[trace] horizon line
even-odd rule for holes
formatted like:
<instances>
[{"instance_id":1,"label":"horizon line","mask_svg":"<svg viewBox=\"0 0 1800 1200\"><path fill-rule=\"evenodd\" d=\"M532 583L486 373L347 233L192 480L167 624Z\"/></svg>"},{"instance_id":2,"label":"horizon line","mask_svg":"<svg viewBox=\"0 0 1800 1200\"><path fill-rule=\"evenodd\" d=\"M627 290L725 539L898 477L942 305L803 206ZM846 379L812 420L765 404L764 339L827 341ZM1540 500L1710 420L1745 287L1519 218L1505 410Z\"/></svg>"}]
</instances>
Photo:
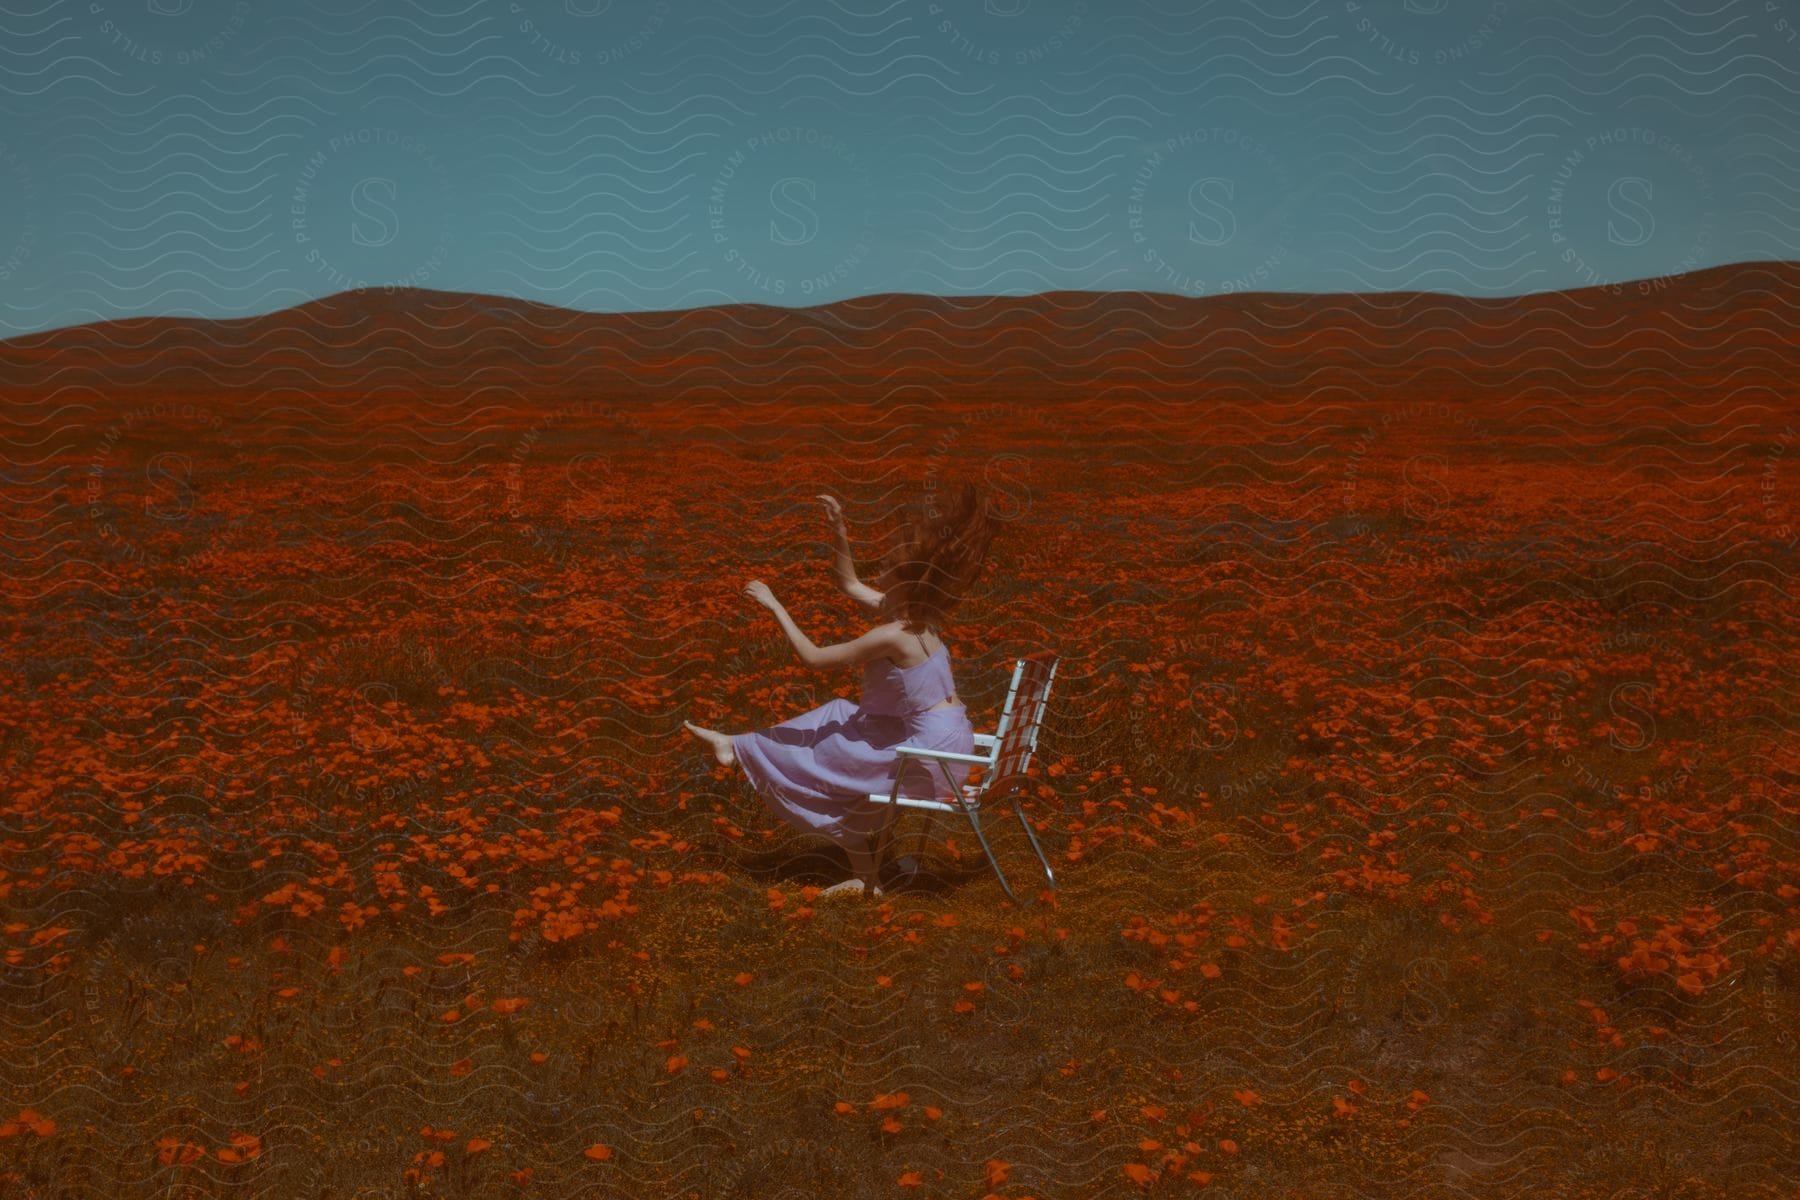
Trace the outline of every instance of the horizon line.
<instances>
[{"instance_id":1,"label":"horizon line","mask_svg":"<svg viewBox=\"0 0 1800 1200\"><path fill-rule=\"evenodd\" d=\"M950 293L898 291L871 292L808 304L774 304L753 300L731 300L661 309L583 309L523 296L411 285L372 284L317 296L260 312L236 316L212 317L170 313L107 317L24 332L0 339L0 346L27 339L97 327L161 321L216 324L261 320L282 313L350 297L443 296L524 304L584 316L676 315L728 309L748 309L803 313L875 300L915 299L976 304L998 300L1029 300L1060 296L1109 297L1142 297L1179 302L1217 302L1275 296L1294 298L1438 297L1481 304L1500 304L1543 297L1610 290L1610 296L1639 295L1648 297L1696 277L1761 269L1800 269L1800 259L1752 259L1630 279L1501 295L1475 295L1422 288L1398 288L1363 291L1317 291L1264 289L1192 294L1138 288L1116 289L1053 288L1035 292Z\"/></svg>"}]
</instances>

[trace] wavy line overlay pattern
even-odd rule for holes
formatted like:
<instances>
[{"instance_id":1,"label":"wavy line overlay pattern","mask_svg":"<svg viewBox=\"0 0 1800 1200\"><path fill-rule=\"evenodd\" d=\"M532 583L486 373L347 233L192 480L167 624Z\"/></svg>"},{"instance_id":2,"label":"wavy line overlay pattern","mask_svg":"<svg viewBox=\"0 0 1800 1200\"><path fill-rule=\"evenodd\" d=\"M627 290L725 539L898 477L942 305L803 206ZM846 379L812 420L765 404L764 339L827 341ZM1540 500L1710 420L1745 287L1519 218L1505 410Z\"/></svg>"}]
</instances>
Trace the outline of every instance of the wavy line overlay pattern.
<instances>
[{"instance_id":1,"label":"wavy line overlay pattern","mask_svg":"<svg viewBox=\"0 0 1800 1200\"><path fill-rule=\"evenodd\" d=\"M1795 6L1776 0L1685 7L1414 0L1102 8L1091 0L677 6L665 0L523 0L273 8L232 0L57 0L0 11L0 583L0 1196L1391 1196L1792 1197L1800 1180L1800 744L1796 740L1796 341ZM1002 891L965 822L903 825L917 867L878 898L821 897L844 856L779 821L681 728L754 729L855 690L855 676L805 671L742 585L763 578L820 643L864 628L831 581L820 492L841 496L860 563L879 559L906 504L932 506L965 479L982 484L1002 517L989 568L946 632L975 725L991 730L1016 657L1053 647L1061 663L1032 774L983 820L1016 899ZM1046 844L1057 886L1041 878L1015 810Z\"/></svg>"}]
</instances>

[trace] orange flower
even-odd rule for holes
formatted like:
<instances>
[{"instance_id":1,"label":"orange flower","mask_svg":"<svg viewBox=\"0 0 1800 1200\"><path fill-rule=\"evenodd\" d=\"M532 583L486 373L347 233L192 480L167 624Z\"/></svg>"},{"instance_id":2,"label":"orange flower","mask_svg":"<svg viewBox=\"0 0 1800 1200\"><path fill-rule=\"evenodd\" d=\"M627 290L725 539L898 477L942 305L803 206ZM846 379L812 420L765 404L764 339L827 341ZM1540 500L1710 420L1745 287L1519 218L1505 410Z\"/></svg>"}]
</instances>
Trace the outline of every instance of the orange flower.
<instances>
[{"instance_id":1,"label":"orange flower","mask_svg":"<svg viewBox=\"0 0 1800 1200\"><path fill-rule=\"evenodd\" d=\"M0 1125L0 1138L17 1136L27 1130L39 1137L46 1137L55 1132L56 1126L54 1121L43 1117L36 1110L29 1108L21 1108L13 1120Z\"/></svg>"},{"instance_id":2,"label":"orange flower","mask_svg":"<svg viewBox=\"0 0 1800 1200\"><path fill-rule=\"evenodd\" d=\"M242 1162L256 1157L260 1152L259 1138L253 1148L248 1149L240 1144L216 1149L214 1153L219 1161L230 1163ZM236 1144L239 1139L246 1135L233 1134L232 1139Z\"/></svg>"}]
</instances>

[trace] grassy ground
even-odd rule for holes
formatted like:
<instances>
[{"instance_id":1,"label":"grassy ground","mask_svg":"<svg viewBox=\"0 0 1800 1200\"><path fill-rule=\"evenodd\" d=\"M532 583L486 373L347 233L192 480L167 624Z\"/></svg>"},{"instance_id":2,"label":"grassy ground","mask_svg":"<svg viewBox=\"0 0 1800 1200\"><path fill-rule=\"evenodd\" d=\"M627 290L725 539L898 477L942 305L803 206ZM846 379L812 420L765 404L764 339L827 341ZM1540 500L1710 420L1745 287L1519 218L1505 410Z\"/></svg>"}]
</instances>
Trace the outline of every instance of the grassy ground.
<instances>
[{"instance_id":1,"label":"grassy ground","mask_svg":"<svg viewBox=\"0 0 1800 1200\"><path fill-rule=\"evenodd\" d=\"M147 420L51 461L57 492L12 500L70 544L10 578L0 744L6 964L0 979L5 1194L23 1196L1066 1196L1792 1196L1800 987L1791 567L1774 538L1793 480L1767 501L1752 448L1704 486L1583 448L1483 392L1457 417L1328 404L1018 408L1009 423L913 409L835 427L807 400L690 417L492 412L447 451L430 422L370 409L371 461L350 431L306 441L276 415L213 434ZM808 676L738 589L760 576L820 642L858 633L854 610L827 585L818 490L842 494L865 558L875 555L891 502L964 476L986 481L1010 506L988 578L948 635L977 726L990 729L1013 656L1049 644L1064 657L1025 808L1052 852L1058 887L1046 888L1010 811L989 821L1019 903L1007 900L965 828L938 825L914 885L878 900L816 900L846 870L841 856L776 822L736 776L711 768L679 722L751 729L856 689L853 675ZM1624 399L1581 416L1590 439L1644 418Z\"/></svg>"}]
</instances>

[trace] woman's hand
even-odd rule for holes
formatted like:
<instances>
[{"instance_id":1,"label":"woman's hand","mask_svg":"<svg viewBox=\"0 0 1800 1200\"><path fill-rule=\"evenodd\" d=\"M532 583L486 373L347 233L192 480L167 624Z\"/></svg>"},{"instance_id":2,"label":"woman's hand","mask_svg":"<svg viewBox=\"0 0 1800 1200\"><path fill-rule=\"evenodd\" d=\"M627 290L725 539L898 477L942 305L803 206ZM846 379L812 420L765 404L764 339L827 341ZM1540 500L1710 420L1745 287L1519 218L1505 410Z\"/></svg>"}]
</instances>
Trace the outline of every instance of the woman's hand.
<instances>
[{"instance_id":1,"label":"woman's hand","mask_svg":"<svg viewBox=\"0 0 1800 1200\"><path fill-rule=\"evenodd\" d=\"M742 593L767 608L773 610L778 607L778 603L768 586L759 580L753 580L746 584Z\"/></svg>"},{"instance_id":2,"label":"woman's hand","mask_svg":"<svg viewBox=\"0 0 1800 1200\"><path fill-rule=\"evenodd\" d=\"M842 533L846 531L846 522L840 502L833 496L828 494L820 494L816 497L823 502L828 520L835 532Z\"/></svg>"}]
</instances>

